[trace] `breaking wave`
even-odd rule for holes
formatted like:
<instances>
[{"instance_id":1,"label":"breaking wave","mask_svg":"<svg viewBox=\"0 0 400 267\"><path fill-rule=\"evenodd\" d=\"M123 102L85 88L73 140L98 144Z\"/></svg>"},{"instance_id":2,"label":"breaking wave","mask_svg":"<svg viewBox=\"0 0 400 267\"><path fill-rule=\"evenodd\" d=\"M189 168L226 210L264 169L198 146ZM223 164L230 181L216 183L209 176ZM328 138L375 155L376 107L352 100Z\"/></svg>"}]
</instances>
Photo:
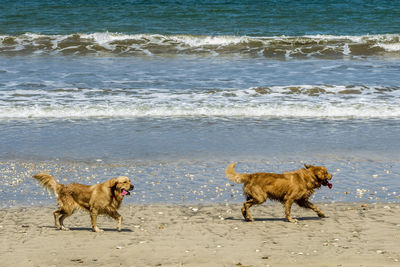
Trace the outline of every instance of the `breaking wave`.
<instances>
[{"instance_id":1,"label":"breaking wave","mask_svg":"<svg viewBox=\"0 0 400 267\"><path fill-rule=\"evenodd\" d=\"M207 56L246 56L274 58L329 58L375 56L381 56L400 57L400 35L396 34L353 36L340 36L322 35L300 36L255 37L245 36L206 36L184 35L136 34L131 35L105 32L105 33L58 35L46 35L30 33L15 36L9 35L0 35L0 55L6 55L10 56L17 55L84 55L105 56L109 55L132 56L165 56L184 55Z\"/></svg>"}]
</instances>

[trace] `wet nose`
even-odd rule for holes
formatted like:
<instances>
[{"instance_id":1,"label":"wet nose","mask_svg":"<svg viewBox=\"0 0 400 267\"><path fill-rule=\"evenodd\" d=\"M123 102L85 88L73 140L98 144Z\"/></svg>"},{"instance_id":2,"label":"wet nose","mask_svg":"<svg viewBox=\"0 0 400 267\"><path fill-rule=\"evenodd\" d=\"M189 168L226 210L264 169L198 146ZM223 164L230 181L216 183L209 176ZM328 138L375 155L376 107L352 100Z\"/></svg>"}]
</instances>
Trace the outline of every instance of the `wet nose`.
<instances>
[{"instance_id":1,"label":"wet nose","mask_svg":"<svg viewBox=\"0 0 400 267\"><path fill-rule=\"evenodd\" d=\"M133 187L135 186L131 185L129 190L133 190L135 188Z\"/></svg>"}]
</instances>

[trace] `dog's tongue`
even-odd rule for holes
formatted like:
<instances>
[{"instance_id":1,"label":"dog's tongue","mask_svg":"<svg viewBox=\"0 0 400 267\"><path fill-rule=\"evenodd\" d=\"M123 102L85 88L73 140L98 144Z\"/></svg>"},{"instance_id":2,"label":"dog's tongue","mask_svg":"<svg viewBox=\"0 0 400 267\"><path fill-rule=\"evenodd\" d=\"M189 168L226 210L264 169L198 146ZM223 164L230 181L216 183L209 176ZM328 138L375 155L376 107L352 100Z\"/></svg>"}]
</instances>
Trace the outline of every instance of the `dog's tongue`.
<instances>
[{"instance_id":1,"label":"dog's tongue","mask_svg":"<svg viewBox=\"0 0 400 267\"><path fill-rule=\"evenodd\" d=\"M327 184L330 190L331 188L332 190L333 185L331 183L327 182Z\"/></svg>"},{"instance_id":2,"label":"dog's tongue","mask_svg":"<svg viewBox=\"0 0 400 267\"><path fill-rule=\"evenodd\" d=\"M126 196L124 195L129 195L129 192L124 189L123 189L121 193L121 195Z\"/></svg>"}]
</instances>

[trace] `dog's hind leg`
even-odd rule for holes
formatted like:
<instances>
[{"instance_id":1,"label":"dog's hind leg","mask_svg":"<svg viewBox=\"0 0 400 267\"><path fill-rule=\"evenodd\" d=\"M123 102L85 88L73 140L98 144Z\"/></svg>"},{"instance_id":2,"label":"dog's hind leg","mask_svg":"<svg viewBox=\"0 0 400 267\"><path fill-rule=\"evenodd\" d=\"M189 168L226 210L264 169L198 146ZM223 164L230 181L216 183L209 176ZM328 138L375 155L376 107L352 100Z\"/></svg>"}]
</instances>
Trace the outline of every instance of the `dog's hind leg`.
<instances>
[{"instance_id":1,"label":"dog's hind leg","mask_svg":"<svg viewBox=\"0 0 400 267\"><path fill-rule=\"evenodd\" d=\"M66 227L65 227L63 223L64 220L71 215L73 214L71 213L65 213L64 215L63 213L59 219L60 224L61 228L59 229L67 231L70 229Z\"/></svg>"},{"instance_id":2,"label":"dog's hind leg","mask_svg":"<svg viewBox=\"0 0 400 267\"><path fill-rule=\"evenodd\" d=\"M262 204L262 203L266 201L267 197L267 194L259 187L257 187L245 186L244 189L246 197L246 201L243 205L242 210L241 208L242 214L243 216L246 221L254 221L254 220L250 214L249 208L254 205Z\"/></svg>"},{"instance_id":3,"label":"dog's hind leg","mask_svg":"<svg viewBox=\"0 0 400 267\"><path fill-rule=\"evenodd\" d=\"M57 229L64 230L69 230L69 228L65 227L63 223L64 219L69 216L72 215L72 212L67 212L67 211L63 209L59 209L53 212L55 221L55 225Z\"/></svg>"},{"instance_id":4,"label":"dog's hind leg","mask_svg":"<svg viewBox=\"0 0 400 267\"><path fill-rule=\"evenodd\" d=\"M242 214L243 216L246 221L254 221L250 213L249 208L254 205L261 204L266 201L266 195L265 197L261 197L261 195L258 195L258 198L249 195L246 197L247 201L243 204L242 210L241 208Z\"/></svg>"},{"instance_id":5,"label":"dog's hind leg","mask_svg":"<svg viewBox=\"0 0 400 267\"><path fill-rule=\"evenodd\" d=\"M324 218L325 218L325 216L323 212L316 206L312 203L310 202L306 199L301 199L296 201L296 203L301 207L312 209L315 213L316 212L319 217Z\"/></svg>"},{"instance_id":6,"label":"dog's hind leg","mask_svg":"<svg viewBox=\"0 0 400 267\"><path fill-rule=\"evenodd\" d=\"M62 210L58 209L57 210L53 212L55 222L55 226L57 229L61 229L59 221L59 216L61 215L61 211Z\"/></svg>"},{"instance_id":7,"label":"dog's hind leg","mask_svg":"<svg viewBox=\"0 0 400 267\"><path fill-rule=\"evenodd\" d=\"M253 205L254 205L254 199L252 198L250 199L249 199L244 203L242 208L241 209L242 214L245 220L248 221L254 221L254 220L250 214L249 208Z\"/></svg>"},{"instance_id":8,"label":"dog's hind leg","mask_svg":"<svg viewBox=\"0 0 400 267\"><path fill-rule=\"evenodd\" d=\"M69 228L65 227L63 223L65 219L66 218L72 215L73 211L74 210L70 211L60 208L59 209L53 212L55 221L55 225L57 229L64 230L69 230Z\"/></svg>"}]
</instances>

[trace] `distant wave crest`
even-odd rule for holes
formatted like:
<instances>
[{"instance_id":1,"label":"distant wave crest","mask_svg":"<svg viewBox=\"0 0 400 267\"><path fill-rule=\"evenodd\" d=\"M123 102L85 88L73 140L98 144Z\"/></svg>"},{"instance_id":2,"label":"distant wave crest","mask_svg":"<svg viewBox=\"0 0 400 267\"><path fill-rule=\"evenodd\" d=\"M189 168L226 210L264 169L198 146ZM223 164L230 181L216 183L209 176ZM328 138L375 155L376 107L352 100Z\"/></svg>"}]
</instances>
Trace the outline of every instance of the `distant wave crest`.
<instances>
[{"instance_id":1,"label":"distant wave crest","mask_svg":"<svg viewBox=\"0 0 400 267\"><path fill-rule=\"evenodd\" d=\"M77 118L81 119L92 118L136 118L141 117L168 118L191 117L238 117L259 118L263 117L286 118L326 118L331 119L342 118L346 119L353 118L365 119L374 118L387 118L400 119L399 87L381 87L324 85L318 86L310 85L255 87L245 89L195 90L180 90L176 92L166 89L158 89L136 90L132 92L104 89L77 89L70 88L63 90L59 89L49 90L10 90L1 92L0 111L0 120L49 118L62 119Z\"/></svg>"},{"instance_id":2,"label":"distant wave crest","mask_svg":"<svg viewBox=\"0 0 400 267\"><path fill-rule=\"evenodd\" d=\"M136 34L131 35L105 32L105 33L58 35L46 35L30 33L15 36L9 35L0 35L0 55L27 55L31 54L44 55L84 55L105 56L109 55L116 56L165 56L184 55L207 56L242 56L276 58L329 58L348 57L381 56L400 57L400 35L396 34L378 35L350 36L314 35L306 36L287 36L265 37L233 36L206 36L184 35Z\"/></svg>"}]
</instances>

